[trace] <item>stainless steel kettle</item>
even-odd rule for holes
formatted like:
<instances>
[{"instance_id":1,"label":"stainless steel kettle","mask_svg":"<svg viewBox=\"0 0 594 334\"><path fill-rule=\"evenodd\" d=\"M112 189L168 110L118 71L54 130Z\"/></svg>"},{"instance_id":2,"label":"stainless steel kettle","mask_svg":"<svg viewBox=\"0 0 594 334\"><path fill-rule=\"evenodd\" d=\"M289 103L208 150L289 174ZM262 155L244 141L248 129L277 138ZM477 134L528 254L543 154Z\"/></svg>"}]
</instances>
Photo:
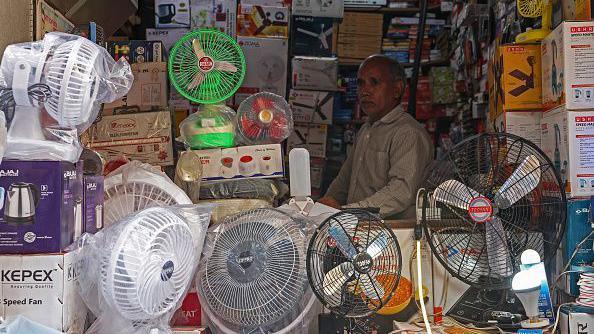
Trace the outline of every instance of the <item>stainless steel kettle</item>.
<instances>
[{"instance_id":1,"label":"stainless steel kettle","mask_svg":"<svg viewBox=\"0 0 594 334\"><path fill-rule=\"evenodd\" d=\"M22 182L18 182L10 185L6 195L4 209L4 217L6 222L10 224L33 224L34 222L35 210L40 198L40 194L39 191L34 184Z\"/></svg>"}]
</instances>

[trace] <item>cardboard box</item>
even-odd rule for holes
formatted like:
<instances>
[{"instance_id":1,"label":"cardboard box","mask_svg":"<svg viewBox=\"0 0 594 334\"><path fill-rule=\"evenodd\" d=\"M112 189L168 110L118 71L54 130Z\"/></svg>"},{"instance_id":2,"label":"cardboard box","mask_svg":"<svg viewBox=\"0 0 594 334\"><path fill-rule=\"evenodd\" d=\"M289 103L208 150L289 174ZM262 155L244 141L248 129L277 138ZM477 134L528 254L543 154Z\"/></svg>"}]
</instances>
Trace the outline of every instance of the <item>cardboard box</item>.
<instances>
[{"instance_id":1,"label":"cardboard box","mask_svg":"<svg viewBox=\"0 0 594 334\"><path fill-rule=\"evenodd\" d=\"M295 122L305 123L328 124L328 125L332 124L334 100L334 93L332 92L317 91L291 90L289 100L293 114L293 118Z\"/></svg>"},{"instance_id":2,"label":"cardboard box","mask_svg":"<svg viewBox=\"0 0 594 334\"><path fill-rule=\"evenodd\" d=\"M191 14L191 28L192 30L200 28L213 27L233 37L236 37L237 0L190 0Z\"/></svg>"},{"instance_id":3,"label":"cardboard box","mask_svg":"<svg viewBox=\"0 0 594 334\"><path fill-rule=\"evenodd\" d=\"M190 0L154 0L155 16L155 26L158 28L190 28Z\"/></svg>"},{"instance_id":4,"label":"cardboard box","mask_svg":"<svg viewBox=\"0 0 594 334\"><path fill-rule=\"evenodd\" d=\"M4 159L0 165L0 180L2 208L0 210L0 253L7 254L18 254L59 252L72 243L76 230L81 234L82 216L82 165L78 166L70 163L57 161L30 161L8 160ZM79 217L80 221L75 221L75 217Z\"/></svg>"},{"instance_id":5,"label":"cardboard box","mask_svg":"<svg viewBox=\"0 0 594 334\"><path fill-rule=\"evenodd\" d=\"M285 97L286 93L288 53L288 41L283 39L273 38L259 38L238 36L237 40L245 55L247 71L243 82L235 95L235 104L237 105L252 94L263 91L270 92Z\"/></svg>"},{"instance_id":6,"label":"cardboard box","mask_svg":"<svg viewBox=\"0 0 594 334\"><path fill-rule=\"evenodd\" d=\"M292 87L296 89L325 90L330 91L334 91L338 90L338 59L334 57L311 57L297 56L292 59Z\"/></svg>"},{"instance_id":7,"label":"cardboard box","mask_svg":"<svg viewBox=\"0 0 594 334\"><path fill-rule=\"evenodd\" d=\"M288 7L279 7L255 5L243 3L239 5L237 20L237 36L256 37L283 38L288 39L289 35L289 29L288 27L290 14Z\"/></svg>"},{"instance_id":8,"label":"cardboard box","mask_svg":"<svg viewBox=\"0 0 594 334\"><path fill-rule=\"evenodd\" d=\"M201 326L201 308L199 299L197 293L195 289L191 289L185 297L180 308L176 310L171 320L173 326L180 327L186 327Z\"/></svg>"},{"instance_id":9,"label":"cardboard box","mask_svg":"<svg viewBox=\"0 0 594 334\"><path fill-rule=\"evenodd\" d=\"M126 109L129 107L138 107L138 110L145 111L157 108L167 107L168 102L167 91L167 62L146 62L144 63L135 63L130 66L134 75L134 81L132 86L127 95L113 102L104 104L103 109L103 115L108 115L119 109Z\"/></svg>"},{"instance_id":10,"label":"cardboard box","mask_svg":"<svg viewBox=\"0 0 594 334\"><path fill-rule=\"evenodd\" d=\"M278 178L284 176L281 144L265 145L245 146L223 149L215 149L195 151L201 160L203 168L202 181L215 181L231 179L260 178ZM185 151L180 154L185 154Z\"/></svg>"},{"instance_id":11,"label":"cardboard box","mask_svg":"<svg viewBox=\"0 0 594 334\"><path fill-rule=\"evenodd\" d=\"M161 41L165 50L169 51L178 40L182 38L185 34L189 32L190 30L186 28L164 29L146 28L146 40L152 40Z\"/></svg>"},{"instance_id":12,"label":"cardboard box","mask_svg":"<svg viewBox=\"0 0 594 334\"><path fill-rule=\"evenodd\" d=\"M539 147L541 147L541 127L542 111L508 111L500 114L494 125L495 131L513 134L528 140L532 142Z\"/></svg>"},{"instance_id":13,"label":"cardboard box","mask_svg":"<svg viewBox=\"0 0 594 334\"><path fill-rule=\"evenodd\" d=\"M372 36L382 35L383 29L383 14L379 13L348 12L346 12L343 19L338 28L339 34L346 35L374 35Z\"/></svg>"},{"instance_id":14,"label":"cardboard box","mask_svg":"<svg viewBox=\"0 0 594 334\"><path fill-rule=\"evenodd\" d=\"M563 264L566 264L572 257L578 243L588 236L592 230L591 223L591 212L590 210L591 202L588 198L587 200L570 200L567 204L567 223L563 240ZM585 242L572 259L571 264L568 270L574 271L583 270L588 270L594 261L594 244L591 238ZM579 273L569 273L564 277L565 281L565 291L574 296L579 296L579 288L577 284L579 277Z\"/></svg>"},{"instance_id":15,"label":"cardboard box","mask_svg":"<svg viewBox=\"0 0 594 334\"><path fill-rule=\"evenodd\" d=\"M323 177L325 166L325 159L319 158L315 158L310 160L310 173L311 187L319 189L322 188L323 182Z\"/></svg>"},{"instance_id":16,"label":"cardboard box","mask_svg":"<svg viewBox=\"0 0 594 334\"><path fill-rule=\"evenodd\" d=\"M84 210L82 231L88 233L95 233L103 228L103 219L104 213L103 209L104 197L104 175L83 175L83 206Z\"/></svg>"},{"instance_id":17,"label":"cardboard box","mask_svg":"<svg viewBox=\"0 0 594 334\"><path fill-rule=\"evenodd\" d=\"M31 41L34 39L34 23L35 19L34 15L35 11L35 0L4 0L2 4L6 10L0 11L0 31L4 32L0 36L0 58L3 54L7 45Z\"/></svg>"},{"instance_id":18,"label":"cardboard box","mask_svg":"<svg viewBox=\"0 0 594 334\"><path fill-rule=\"evenodd\" d=\"M540 45L518 44L500 45L495 55L495 61L492 68L497 99L495 107L497 110L497 117L503 110L534 110L542 108L541 60L540 59Z\"/></svg>"},{"instance_id":19,"label":"cardboard box","mask_svg":"<svg viewBox=\"0 0 594 334\"><path fill-rule=\"evenodd\" d=\"M563 105L543 114L541 124L541 146L543 150L551 160L560 173L562 181L567 181L566 191L567 197L573 198L578 197L588 197L594 195L594 111L567 111Z\"/></svg>"},{"instance_id":20,"label":"cardboard box","mask_svg":"<svg viewBox=\"0 0 594 334\"><path fill-rule=\"evenodd\" d=\"M55 9L44 0L38 0L36 5L35 32L35 40L42 40L46 32L55 32L53 31L65 32L70 31L75 25L69 20L59 11Z\"/></svg>"},{"instance_id":21,"label":"cardboard box","mask_svg":"<svg viewBox=\"0 0 594 334\"><path fill-rule=\"evenodd\" d=\"M318 18L303 16L293 16L292 28L292 51L293 55L297 55L321 57L328 57L332 56L334 50L333 45L335 30L334 22L332 18Z\"/></svg>"},{"instance_id":22,"label":"cardboard box","mask_svg":"<svg viewBox=\"0 0 594 334\"><path fill-rule=\"evenodd\" d=\"M355 38L352 43L338 43L337 52L339 58L345 58L362 59L366 58L371 55L381 53L381 35L376 36L365 36L366 40L364 43L363 39L359 40Z\"/></svg>"},{"instance_id":23,"label":"cardboard box","mask_svg":"<svg viewBox=\"0 0 594 334\"><path fill-rule=\"evenodd\" d=\"M308 0L292 0L292 11L293 15L299 15L306 16L319 17L342 18L344 15L344 7L343 0L320 1Z\"/></svg>"},{"instance_id":24,"label":"cardboard box","mask_svg":"<svg viewBox=\"0 0 594 334\"><path fill-rule=\"evenodd\" d=\"M132 160L138 160L142 162L160 166L173 166L172 121L171 111L167 110L149 112L122 114L104 116L84 133L81 140L85 146L101 154L108 161L123 155Z\"/></svg>"},{"instance_id":25,"label":"cardboard box","mask_svg":"<svg viewBox=\"0 0 594 334\"><path fill-rule=\"evenodd\" d=\"M594 61L594 22L563 22L543 40L541 45L542 63L542 95L545 111L564 104L568 110L594 109Z\"/></svg>"},{"instance_id":26,"label":"cardboard box","mask_svg":"<svg viewBox=\"0 0 594 334\"><path fill-rule=\"evenodd\" d=\"M568 21L588 21L592 19L592 15L591 0L560 0L562 4L563 12L563 20Z\"/></svg>"},{"instance_id":27,"label":"cardboard box","mask_svg":"<svg viewBox=\"0 0 594 334\"><path fill-rule=\"evenodd\" d=\"M310 157L325 158L326 154L327 135L328 131L327 125L315 124L295 124L294 130L289 137L287 141L287 152L294 148L305 148L310 152Z\"/></svg>"},{"instance_id":28,"label":"cardboard box","mask_svg":"<svg viewBox=\"0 0 594 334\"><path fill-rule=\"evenodd\" d=\"M0 266L2 273L2 277L0 293L0 316L5 320L9 321L19 315L59 331L67 333L83 333L87 311L86 307L78 293L77 283L80 267L77 261L75 252L66 254L28 255L0 255Z\"/></svg>"},{"instance_id":29,"label":"cardboard box","mask_svg":"<svg viewBox=\"0 0 594 334\"><path fill-rule=\"evenodd\" d=\"M161 41L132 40L127 42L107 42L105 47L115 60L123 57L130 63L155 62L164 62L163 51L163 45Z\"/></svg>"},{"instance_id":30,"label":"cardboard box","mask_svg":"<svg viewBox=\"0 0 594 334\"><path fill-rule=\"evenodd\" d=\"M560 312L559 327L561 334L589 334L594 326L594 314L591 308L574 305L567 305L562 307Z\"/></svg>"}]
</instances>

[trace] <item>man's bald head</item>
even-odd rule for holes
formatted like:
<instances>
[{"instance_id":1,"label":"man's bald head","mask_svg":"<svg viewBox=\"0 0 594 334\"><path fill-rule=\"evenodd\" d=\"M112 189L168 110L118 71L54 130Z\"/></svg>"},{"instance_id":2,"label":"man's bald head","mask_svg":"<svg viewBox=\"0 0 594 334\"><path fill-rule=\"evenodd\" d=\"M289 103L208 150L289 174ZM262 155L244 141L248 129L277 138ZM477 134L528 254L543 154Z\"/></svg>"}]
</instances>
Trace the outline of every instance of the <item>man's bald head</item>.
<instances>
[{"instance_id":1,"label":"man's bald head","mask_svg":"<svg viewBox=\"0 0 594 334\"><path fill-rule=\"evenodd\" d=\"M395 60L382 54L375 54L368 57L361 63L359 67L358 72L362 71L365 67L372 64L376 64L388 70L393 81L402 83L403 93L406 86L406 76L405 72L403 68L398 61Z\"/></svg>"}]
</instances>

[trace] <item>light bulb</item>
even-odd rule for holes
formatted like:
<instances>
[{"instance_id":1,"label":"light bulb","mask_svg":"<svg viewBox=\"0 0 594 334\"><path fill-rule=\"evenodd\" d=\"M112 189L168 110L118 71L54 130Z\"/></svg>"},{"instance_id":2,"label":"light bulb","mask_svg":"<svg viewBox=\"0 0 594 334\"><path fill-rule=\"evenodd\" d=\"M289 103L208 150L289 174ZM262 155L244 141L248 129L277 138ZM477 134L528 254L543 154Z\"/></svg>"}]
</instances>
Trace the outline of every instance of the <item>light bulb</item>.
<instances>
[{"instance_id":1,"label":"light bulb","mask_svg":"<svg viewBox=\"0 0 594 334\"><path fill-rule=\"evenodd\" d=\"M540 319L539 317L538 302L541 290L541 282L538 276L528 270L524 270L515 275L512 280L512 288L515 294L525 308L526 315L529 319L526 321L522 321L521 325L525 328L538 328L546 326L549 324L547 319Z\"/></svg>"},{"instance_id":2,"label":"light bulb","mask_svg":"<svg viewBox=\"0 0 594 334\"><path fill-rule=\"evenodd\" d=\"M524 265L528 265L540 263L541 261L540 254L539 256L538 252L532 249L526 249L521 255L521 263Z\"/></svg>"}]
</instances>

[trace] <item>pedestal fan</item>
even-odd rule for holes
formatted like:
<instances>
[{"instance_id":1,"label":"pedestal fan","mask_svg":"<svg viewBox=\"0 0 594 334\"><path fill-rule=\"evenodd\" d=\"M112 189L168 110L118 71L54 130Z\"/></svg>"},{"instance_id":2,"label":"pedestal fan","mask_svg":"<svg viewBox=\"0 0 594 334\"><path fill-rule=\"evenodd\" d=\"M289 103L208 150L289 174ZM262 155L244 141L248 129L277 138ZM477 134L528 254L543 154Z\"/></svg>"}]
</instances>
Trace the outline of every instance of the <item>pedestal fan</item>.
<instances>
[{"instance_id":1,"label":"pedestal fan","mask_svg":"<svg viewBox=\"0 0 594 334\"><path fill-rule=\"evenodd\" d=\"M512 275L520 270L522 251L529 249L536 250L546 263L553 259L562 237L566 216L566 199L562 184L554 165L538 147L523 138L508 134L479 134L463 141L446 154L437 168L433 169L424 189L420 189L418 201L420 212L418 220L422 222L430 246L434 255L452 276L472 287L447 313L460 321L481 324L498 320L499 324L520 319L506 319L501 315L518 313L521 309L510 290ZM477 302L481 305L482 312L476 312ZM420 224L417 228L417 237L421 235ZM471 305L475 305L474 312L469 311Z\"/></svg>"}]
</instances>

